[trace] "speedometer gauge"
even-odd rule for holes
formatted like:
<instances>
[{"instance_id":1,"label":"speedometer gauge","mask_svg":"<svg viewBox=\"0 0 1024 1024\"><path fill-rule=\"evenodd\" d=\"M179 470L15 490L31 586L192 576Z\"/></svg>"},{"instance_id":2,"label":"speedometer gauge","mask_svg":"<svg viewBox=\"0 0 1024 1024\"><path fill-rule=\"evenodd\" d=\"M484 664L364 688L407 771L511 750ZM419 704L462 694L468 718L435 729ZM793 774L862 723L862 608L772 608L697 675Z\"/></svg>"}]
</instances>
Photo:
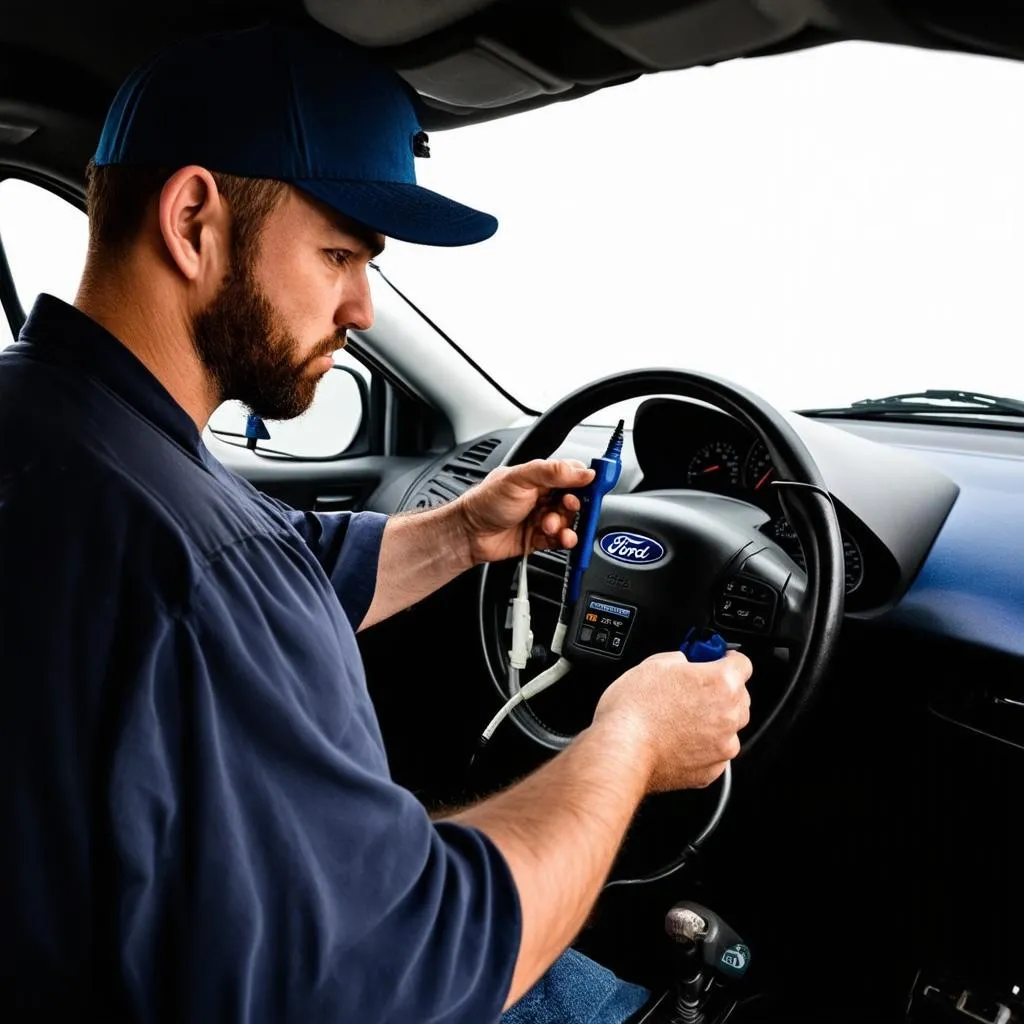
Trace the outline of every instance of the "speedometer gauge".
<instances>
[{"instance_id":1,"label":"speedometer gauge","mask_svg":"<svg viewBox=\"0 0 1024 1024\"><path fill-rule=\"evenodd\" d=\"M860 548L856 541L844 532L842 536L844 553L845 577L845 593L849 594L856 590L861 584L863 580L863 561Z\"/></svg>"},{"instance_id":2,"label":"speedometer gauge","mask_svg":"<svg viewBox=\"0 0 1024 1024\"><path fill-rule=\"evenodd\" d=\"M843 530L842 535L844 557L845 593L849 595L859 588L863 581L864 571L862 554L859 544ZM780 516L763 529L769 532L799 567L806 571L806 561L795 531L784 516Z\"/></svg>"},{"instance_id":3,"label":"speedometer gauge","mask_svg":"<svg viewBox=\"0 0 1024 1024\"><path fill-rule=\"evenodd\" d=\"M758 440L752 446L747 456L744 475L746 488L753 492L764 492L768 490L771 482L775 475L774 468L769 452L763 441Z\"/></svg>"},{"instance_id":4,"label":"speedometer gauge","mask_svg":"<svg viewBox=\"0 0 1024 1024\"><path fill-rule=\"evenodd\" d=\"M689 486L704 489L723 491L738 487L741 469L739 455L732 445L724 441L713 441L700 448L692 457L687 469L687 481Z\"/></svg>"}]
</instances>

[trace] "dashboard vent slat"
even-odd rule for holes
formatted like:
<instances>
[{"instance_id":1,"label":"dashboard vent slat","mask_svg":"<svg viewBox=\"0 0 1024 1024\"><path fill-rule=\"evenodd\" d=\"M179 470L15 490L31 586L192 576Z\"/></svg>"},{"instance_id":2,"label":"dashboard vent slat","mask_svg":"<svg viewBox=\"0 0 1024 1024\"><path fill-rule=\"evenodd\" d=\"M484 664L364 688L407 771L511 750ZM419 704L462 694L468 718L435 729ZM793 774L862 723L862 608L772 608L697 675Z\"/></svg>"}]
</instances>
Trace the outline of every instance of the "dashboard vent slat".
<instances>
[{"instance_id":1,"label":"dashboard vent slat","mask_svg":"<svg viewBox=\"0 0 1024 1024\"><path fill-rule=\"evenodd\" d=\"M500 440L496 438L489 438L475 444L457 457L457 461L468 463L479 466L485 463L490 455L500 444Z\"/></svg>"},{"instance_id":2,"label":"dashboard vent slat","mask_svg":"<svg viewBox=\"0 0 1024 1024\"><path fill-rule=\"evenodd\" d=\"M443 467L442 472L449 475L464 485L464 488L472 487L484 479L487 474L483 470L471 468L454 464L448 464Z\"/></svg>"},{"instance_id":3,"label":"dashboard vent slat","mask_svg":"<svg viewBox=\"0 0 1024 1024\"><path fill-rule=\"evenodd\" d=\"M464 451L451 457L451 461L445 462L430 478L423 480L405 507L422 510L435 508L450 502L481 482L491 468L488 463L501 443L500 438L487 438L473 444Z\"/></svg>"}]
</instances>

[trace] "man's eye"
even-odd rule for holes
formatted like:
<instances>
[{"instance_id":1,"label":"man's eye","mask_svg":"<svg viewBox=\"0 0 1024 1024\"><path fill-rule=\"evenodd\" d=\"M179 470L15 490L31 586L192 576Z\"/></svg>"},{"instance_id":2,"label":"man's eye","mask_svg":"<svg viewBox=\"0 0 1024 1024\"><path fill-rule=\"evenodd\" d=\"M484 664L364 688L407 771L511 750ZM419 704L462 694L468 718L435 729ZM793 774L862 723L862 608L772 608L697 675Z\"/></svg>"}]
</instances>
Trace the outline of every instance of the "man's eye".
<instances>
[{"instance_id":1,"label":"man's eye","mask_svg":"<svg viewBox=\"0 0 1024 1024\"><path fill-rule=\"evenodd\" d=\"M330 249L325 251L331 261L337 266L342 266L348 263L352 257L351 251L340 249Z\"/></svg>"}]
</instances>

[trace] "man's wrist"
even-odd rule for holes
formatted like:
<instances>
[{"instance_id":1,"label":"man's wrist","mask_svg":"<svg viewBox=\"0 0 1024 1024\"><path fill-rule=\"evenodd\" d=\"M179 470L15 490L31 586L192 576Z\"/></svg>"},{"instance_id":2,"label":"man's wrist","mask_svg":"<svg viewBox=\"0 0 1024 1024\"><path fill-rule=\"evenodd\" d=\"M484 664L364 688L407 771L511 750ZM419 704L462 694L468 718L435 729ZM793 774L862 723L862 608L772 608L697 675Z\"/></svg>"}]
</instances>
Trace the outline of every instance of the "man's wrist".
<instances>
[{"instance_id":1,"label":"man's wrist","mask_svg":"<svg viewBox=\"0 0 1024 1024\"><path fill-rule=\"evenodd\" d=\"M434 539L441 549L445 552L455 574L462 573L479 563L474 556L474 548L473 539L460 500L457 499L430 513L436 517L436 535Z\"/></svg>"},{"instance_id":2,"label":"man's wrist","mask_svg":"<svg viewBox=\"0 0 1024 1024\"><path fill-rule=\"evenodd\" d=\"M634 780L638 789L637 798L638 802L650 791L656 768L654 756L649 734L640 721L633 716L619 713L610 713L595 717L590 726L579 734L578 738L591 737L591 741L599 744L607 759L616 761L621 767L621 778Z\"/></svg>"}]
</instances>

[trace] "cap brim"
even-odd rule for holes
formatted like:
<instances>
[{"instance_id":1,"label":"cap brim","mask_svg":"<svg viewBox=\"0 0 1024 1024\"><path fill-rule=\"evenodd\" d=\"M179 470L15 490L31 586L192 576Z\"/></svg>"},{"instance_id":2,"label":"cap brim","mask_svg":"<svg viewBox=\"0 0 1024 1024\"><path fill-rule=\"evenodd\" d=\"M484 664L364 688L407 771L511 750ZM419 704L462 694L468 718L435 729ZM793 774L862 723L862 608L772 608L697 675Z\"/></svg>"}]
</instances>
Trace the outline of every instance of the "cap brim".
<instances>
[{"instance_id":1,"label":"cap brim","mask_svg":"<svg viewBox=\"0 0 1024 1024\"><path fill-rule=\"evenodd\" d=\"M459 246L477 243L491 237L499 225L495 217L459 203L416 184L392 182L344 181L319 179L292 180L294 186L325 203L342 214L388 237L403 241L434 246Z\"/></svg>"}]
</instances>

